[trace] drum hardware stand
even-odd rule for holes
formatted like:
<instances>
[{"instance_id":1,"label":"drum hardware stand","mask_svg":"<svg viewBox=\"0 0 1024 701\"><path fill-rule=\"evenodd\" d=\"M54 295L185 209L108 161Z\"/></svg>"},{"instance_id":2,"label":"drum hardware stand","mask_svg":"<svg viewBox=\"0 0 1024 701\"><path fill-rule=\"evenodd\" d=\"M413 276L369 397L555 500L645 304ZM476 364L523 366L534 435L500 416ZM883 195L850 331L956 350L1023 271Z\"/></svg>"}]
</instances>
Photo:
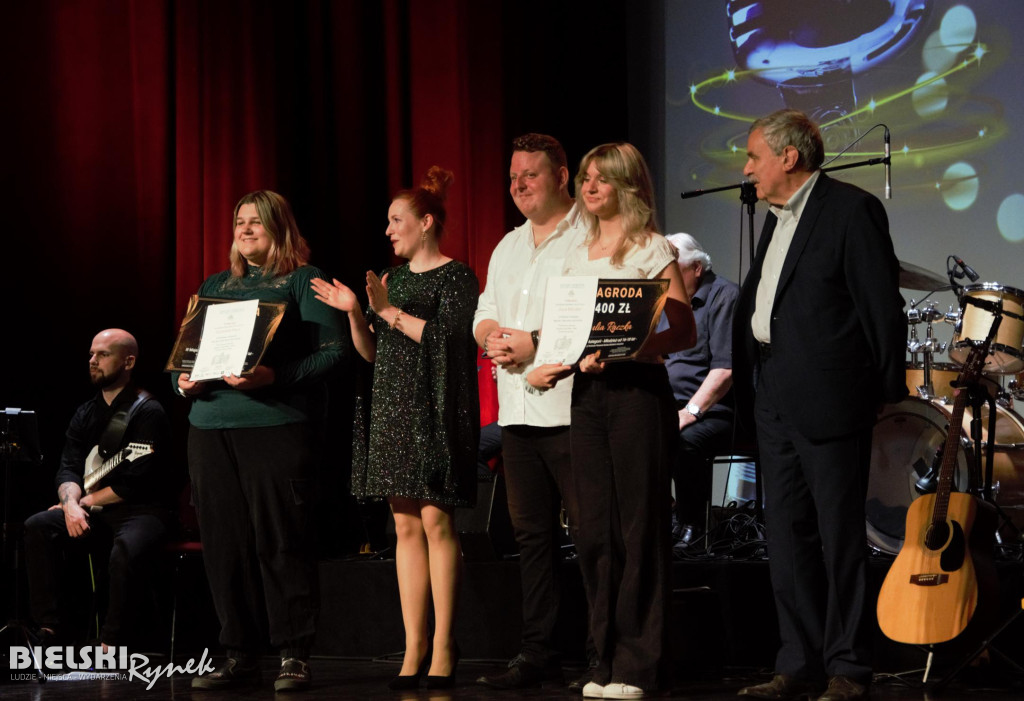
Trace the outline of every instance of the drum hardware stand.
<instances>
[{"instance_id":1,"label":"drum hardware stand","mask_svg":"<svg viewBox=\"0 0 1024 701\"><path fill-rule=\"evenodd\" d=\"M916 367L919 352L923 359L923 374L922 385L916 388L920 397L930 400L934 398L935 394L932 379L932 358L935 353L941 354L945 352L947 344L939 342L933 335L933 322L943 320L947 317L937 310L935 302L930 302L922 309L917 308L918 303L912 298L907 316L910 327L910 337L908 341L908 350L911 355L912 364ZM917 323L926 322L926 336L924 340L919 340L917 332Z\"/></svg>"},{"instance_id":2,"label":"drum hardware stand","mask_svg":"<svg viewBox=\"0 0 1024 701\"><path fill-rule=\"evenodd\" d=\"M5 570L7 569L7 558L9 550L9 537L12 531L11 514L12 470L15 461L29 462L42 461L38 449L38 438L35 426L35 412L14 408L5 408L0 429L0 453L3 459L4 481L4 497L2 535L2 557ZM11 571L12 579L12 616L0 630L0 634L9 631L15 634L18 643L29 649L38 683L44 683L46 679L40 659L36 657L33 647L33 637L28 626L18 618L20 611L20 579L21 561L18 542L14 542L13 547ZM16 424L28 424L20 436L14 428Z\"/></svg>"}]
</instances>

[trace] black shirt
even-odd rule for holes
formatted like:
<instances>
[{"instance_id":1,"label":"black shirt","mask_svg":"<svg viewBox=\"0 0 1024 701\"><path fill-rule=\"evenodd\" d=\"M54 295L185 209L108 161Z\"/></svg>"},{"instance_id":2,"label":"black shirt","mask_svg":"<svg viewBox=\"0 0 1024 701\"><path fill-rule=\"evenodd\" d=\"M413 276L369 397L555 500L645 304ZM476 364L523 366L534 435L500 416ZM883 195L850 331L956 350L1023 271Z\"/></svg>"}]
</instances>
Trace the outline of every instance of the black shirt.
<instances>
[{"instance_id":1,"label":"black shirt","mask_svg":"<svg viewBox=\"0 0 1024 701\"><path fill-rule=\"evenodd\" d=\"M170 467L170 423L160 402L151 397L142 402L132 414L119 447L124 448L130 443L140 444L146 448L133 452L131 457L124 460L96 485L96 489L108 486L127 504L142 506L163 506L174 508L177 503L177 481ZM86 465L89 460L98 465L103 459L97 455L90 458L90 454L98 445L110 420L119 409L128 409L137 398L139 389L129 383L115 398L111 405L107 405L101 392L78 407L68 427L65 443L55 481L56 486L66 482L74 482L82 486Z\"/></svg>"}]
</instances>

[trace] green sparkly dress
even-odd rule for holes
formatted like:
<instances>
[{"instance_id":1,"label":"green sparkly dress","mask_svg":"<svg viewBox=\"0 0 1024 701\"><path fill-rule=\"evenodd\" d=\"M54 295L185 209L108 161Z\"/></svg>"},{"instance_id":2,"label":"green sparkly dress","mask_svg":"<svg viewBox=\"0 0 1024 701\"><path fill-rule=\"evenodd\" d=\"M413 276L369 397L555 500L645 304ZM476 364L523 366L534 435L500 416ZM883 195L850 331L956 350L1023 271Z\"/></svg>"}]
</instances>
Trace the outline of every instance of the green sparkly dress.
<instances>
[{"instance_id":1,"label":"green sparkly dress","mask_svg":"<svg viewBox=\"0 0 1024 701\"><path fill-rule=\"evenodd\" d=\"M477 382L477 347L472 334L472 322L479 291L478 278L468 266L455 260L423 273L412 273L408 264L386 270L389 302L409 315L426 321L420 344L414 341L368 309L367 319L375 330L377 347L374 365L367 452L360 454L358 424L353 463L352 492L359 499L369 499L395 496L426 500L445 506L473 506L476 498L476 469L479 434L479 402Z\"/></svg>"}]
</instances>

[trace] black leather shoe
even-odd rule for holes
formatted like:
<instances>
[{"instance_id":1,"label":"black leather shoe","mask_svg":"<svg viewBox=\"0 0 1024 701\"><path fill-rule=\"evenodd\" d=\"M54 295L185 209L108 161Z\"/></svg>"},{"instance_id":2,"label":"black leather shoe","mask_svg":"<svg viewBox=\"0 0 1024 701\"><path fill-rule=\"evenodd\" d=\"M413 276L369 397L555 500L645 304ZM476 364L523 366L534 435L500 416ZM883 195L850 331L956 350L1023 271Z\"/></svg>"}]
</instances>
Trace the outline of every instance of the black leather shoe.
<instances>
[{"instance_id":1,"label":"black leather shoe","mask_svg":"<svg viewBox=\"0 0 1024 701\"><path fill-rule=\"evenodd\" d=\"M309 688L311 681L311 671L308 662L294 657L290 657L282 660L281 668L273 686L276 692L303 691Z\"/></svg>"},{"instance_id":2,"label":"black leather shoe","mask_svg":"<svg viewBox=\"0 0 1024 701\"><path fill-rule=\"evenodd\" d=\"M814 697L820 689L820 685L783 674L776 674L770 682L746 687L739 690L738 695L762 699L781 701L792 699L801 699Z\"/></svg>"},{"instance_id":3,"label":"black leather shoe","mask_svg":"<svg viewBox=\"0 0 1024 701\"><path fill-rule=\"evenodd\" d=\"M191 680L191 688L199 690L219 690L259 684L261 680L260 660L256 658L242 658L228 657L222 665L209 674L195 677Z\"/></svg>"},{"instance_id":4,"label":"black leather shoe","mask_svg":"<svg viewBox=\"0 0 1024 701\"><path fill-rule=\"evenodd\" d=\"M868 687L848 677L840 675L829 678L828 689L819 697L818 701L847 701L867 698L869 694Z\"/></svg>"},{"instance_id":5,"label":"black leather shoe","mask_svg":"<svg viewBox=\"0 0 1024 701\"><path fill-rule=\"evenodd\" d=\"M591 662L588 667L581 676L569 682L567 688L571 691L582 692L582 690L593 678L594 671L597 667L597 662Z\"/></svg>"},{"instance_id":6,"label":"black leather shoe","mask_svg":"<svg viewBox=\"0 0 1024 701\"><path fill-rule=\"evenodd\" d=\"M476 683L496 689L510 690L540 687L544 681L551 681L560 684L565 681L560 667L554 664L544 667L529 662L519 657L511 663L506 671L499 674L479 677Z\"/></svg>"},{"instance_id":7,"label":"black leather shoe","mask_svg":"<svg viewBox=\"0 0 1024 701\"><path fill-rule=\"evenodd\" d=\"M703 528L697 526L692 524L682 524L680 528L679 535L675 543L675 547L685 548L693 545L701 539L703 535Z\"/></svg>"}]
</instances>

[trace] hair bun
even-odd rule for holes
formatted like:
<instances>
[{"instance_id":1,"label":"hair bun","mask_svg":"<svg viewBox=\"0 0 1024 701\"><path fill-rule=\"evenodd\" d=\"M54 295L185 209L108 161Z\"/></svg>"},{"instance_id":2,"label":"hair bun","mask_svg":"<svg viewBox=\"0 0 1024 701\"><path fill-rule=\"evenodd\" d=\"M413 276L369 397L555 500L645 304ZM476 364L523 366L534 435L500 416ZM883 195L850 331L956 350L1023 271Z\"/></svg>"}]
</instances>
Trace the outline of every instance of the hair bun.
<instances>
[{"instance_id":1,"label":"hair bun","mask_svg":"<svg viewBox=\"0 0 1024 701\"><path fill-rule=\"evenodd\" d=\"M442 199L446 198L447 192L454 180L454 175L452 171L443 168L435 165L430 167L420 186L422 188Z\"/></svg>"}]
</instances>

